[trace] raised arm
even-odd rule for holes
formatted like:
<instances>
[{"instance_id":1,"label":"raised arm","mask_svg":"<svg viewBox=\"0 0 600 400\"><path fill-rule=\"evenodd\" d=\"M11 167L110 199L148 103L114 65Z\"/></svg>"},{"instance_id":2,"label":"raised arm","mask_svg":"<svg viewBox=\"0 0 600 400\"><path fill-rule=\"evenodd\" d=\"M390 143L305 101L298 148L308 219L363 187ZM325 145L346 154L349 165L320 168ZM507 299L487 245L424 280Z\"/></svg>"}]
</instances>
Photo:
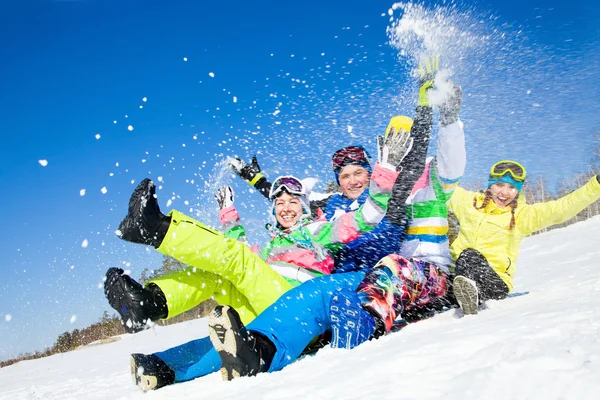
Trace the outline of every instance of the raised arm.
<instances>
[{"instance_id":1,"label":"raised arm","mask_svg":"<svg viewBox=\"0 0 600 400\"><path fill-rule=\"evenodd\" d=\"M538 203L526 206L516 216L517 225L522 232L527 235L547 227L564 222L573 217L600 198L600 184L596 176L591 178L589 182L565 196L553 201Z\"/></svg>"},{"instance_id":2,"label":"raised arm","mask_svg":"<svg viewBox=\"0 0 600 400\"><path fill-rule=\"evenodd\" d=\"M452 87L449 96L446 100L440 107L440 127L437 146L437 150L432 177L434 188L438 197L448 203L465 171L466 163L466 158L465 141L463 125L458 116L462 101L462 91L459 86L452 83Z\"/></svg>"},{"instance_id":3,"label":"raised arm","mask_svg":"<svg viewBox=\"0 0 600 400\"><path fill-rule=\"evenodd\" d=\"M271 183L264 177L258 164L256 155L253 155L251 165L246 164L242 159L236 157L234 158L230 158L228 162L231 169L239 176L260 192L268 200L271 187Z\"/></svg>"},{"instance_id":4,"label":"raised arm","mask_svg":"<svg viewBox=\"0 0 600 400\"><path fill-rule=\"evenodd\" d=\"M226 237L238 240L247 244L247 241L245 229L241 223L239 215L233 204L234 202L234 194L233 189L229 186L224 186L219 188L215 197L219 205L220 210L219 215L222 226L222 231Z\"/></svg>"},{"instance_id":5,"label":"raised arm","mask_svg":"<svg viewBox=\"0 0 600 400\"><path fill-rule=\"evenodd\" d=\"M438 56L433 56L425 59L421 64L419 68L419 98L414 120L411 130L411 135L413 139L412 149L401 162L402 170L394 185L392 195L388 204L387 219L394 225L401 226L406 223L405 212L405 203L411 193L413 187L422 174L425 167L427 152L429 144L432 127L432 108L429 101L429 91L433 86L435 75L438 69Z\"/></svg>"}]
</instances>

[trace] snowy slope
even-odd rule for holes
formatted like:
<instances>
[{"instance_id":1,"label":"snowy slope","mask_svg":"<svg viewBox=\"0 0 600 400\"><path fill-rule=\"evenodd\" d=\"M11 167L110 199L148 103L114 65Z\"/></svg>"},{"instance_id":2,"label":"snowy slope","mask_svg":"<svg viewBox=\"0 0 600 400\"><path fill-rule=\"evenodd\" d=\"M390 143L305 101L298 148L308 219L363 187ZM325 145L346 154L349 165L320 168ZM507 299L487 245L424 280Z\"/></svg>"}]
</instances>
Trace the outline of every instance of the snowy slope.
<instances>
[{"instance_id":1,"label":"snowy slope","mask_svg":"<svg viewBox=\"0 0 600 400\"><path fill-rule=\"evenodd\" d=\"M206 334L206 320L199 320L121 337L121 340L43 359L23 362L0 370L0 399L237 399L436 399L597 399L600 392L600 248L597 243L600 232L600 217L529 239L523 243L515 288L516 292L529 291L529 295L488 303L489 308L478 315L458 318L451 311L412 325L397 333L366 344L352 351L325 349L316 356L294 364L280 372L223 383L218 373L203 378L144 394L131 383L128 368L128 353L157 351Z\"/></svg>"}]
</instances>

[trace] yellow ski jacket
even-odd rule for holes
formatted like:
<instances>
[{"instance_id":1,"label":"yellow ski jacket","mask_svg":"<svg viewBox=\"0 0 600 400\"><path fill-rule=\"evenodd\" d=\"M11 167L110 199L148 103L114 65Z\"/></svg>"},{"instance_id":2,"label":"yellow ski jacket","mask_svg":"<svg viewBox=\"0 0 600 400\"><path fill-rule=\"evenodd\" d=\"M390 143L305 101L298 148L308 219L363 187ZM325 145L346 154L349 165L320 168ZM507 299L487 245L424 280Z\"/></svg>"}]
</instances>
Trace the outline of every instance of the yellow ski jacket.
<instances>
[{"instance_id":1,"label":"yellow ski jacket","mask_svg":"<svg viewBox=\"0 0 600 400\"><path fill-rule=\"evenodd\" d=\"M473 205L473 200L477 198L477 204L481 205L484 199L484 194L468 191L459 187L454 192L449 204L460 225L460 230L458 236L451 246L451 254L455 262L463 250L470 248L476 249L485 256L493 270L498 274L508 287L510 292L513 288L513 281L521 239L539 230L568 220L600 198L600 184L594 176L587 184L560 199L543 203L526 204L524 198L519 198L519 204L515 211L515 227L510 231L511 207L498 208L492 200L484 209L478 210Z\"/></svg>"}]
</instances>

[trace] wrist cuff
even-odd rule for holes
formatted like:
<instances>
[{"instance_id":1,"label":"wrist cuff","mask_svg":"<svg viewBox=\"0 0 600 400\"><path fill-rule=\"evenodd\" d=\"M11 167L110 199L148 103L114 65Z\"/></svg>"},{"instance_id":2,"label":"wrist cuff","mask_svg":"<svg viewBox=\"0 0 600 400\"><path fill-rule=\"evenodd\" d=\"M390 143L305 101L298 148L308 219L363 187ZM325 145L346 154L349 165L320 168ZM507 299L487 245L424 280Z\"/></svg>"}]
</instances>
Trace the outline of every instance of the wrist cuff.
<instances>
[{"instance_id":1,"label":"wrist cuff","mask_svg":"<svg viewBox=\"0 0 600 400\"><path fill-rule=\"evenodd\" d=\"M248 182L253 186L262 178L263 178L263 174L259 172L260 173L257 173L253 179Z\"/></svg>"}]
</instances>

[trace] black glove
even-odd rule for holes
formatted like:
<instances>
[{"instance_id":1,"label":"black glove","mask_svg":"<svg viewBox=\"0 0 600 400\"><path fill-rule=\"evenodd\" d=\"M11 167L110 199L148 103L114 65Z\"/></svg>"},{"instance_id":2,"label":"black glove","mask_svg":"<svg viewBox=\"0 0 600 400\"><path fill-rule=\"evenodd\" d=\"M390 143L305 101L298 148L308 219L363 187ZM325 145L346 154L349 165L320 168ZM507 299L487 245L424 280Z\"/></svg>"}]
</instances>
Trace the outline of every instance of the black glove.
<instances>
[{"instance_id":1,"label":"black glove","mask_svg":"<svg viewBox=\"0 0 600 400\"><path fill-rule=\"evenodd\" d=\"M254 186L263 176L259 165L257 161L256 155L253 155L251 164L249 165L239 158L231 158L229 161L229 165L238 176L247 181Z\"/></svg>"}]
</instances>

